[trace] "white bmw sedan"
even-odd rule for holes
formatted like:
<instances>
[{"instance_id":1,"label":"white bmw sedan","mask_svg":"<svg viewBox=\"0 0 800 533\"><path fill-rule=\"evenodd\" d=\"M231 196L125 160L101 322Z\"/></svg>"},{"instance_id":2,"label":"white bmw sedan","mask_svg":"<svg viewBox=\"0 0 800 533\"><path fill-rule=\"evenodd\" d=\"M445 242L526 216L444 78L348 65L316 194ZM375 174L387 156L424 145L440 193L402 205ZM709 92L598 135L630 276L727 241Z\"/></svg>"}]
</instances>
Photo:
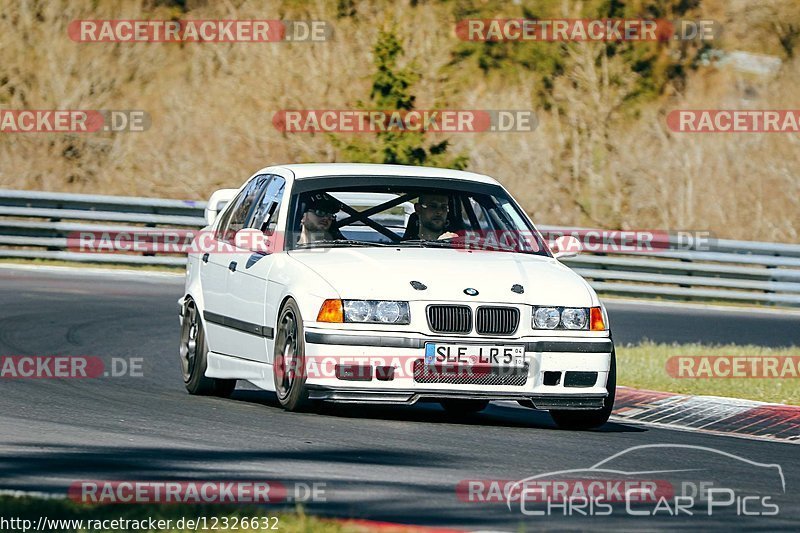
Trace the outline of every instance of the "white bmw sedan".
<instances>
[{"instance_id":1,"label":"white bmw sedan","mask_svg":"<svg viewBox=\"0 0 800 533\"><path fill-rule=\"evenodd\" d=\"M419 401L437 401L447 410L462 415L480 411L492 400L513 400L535 409L548 410L560 427L589 428L605 424L613 408L615 385L615 355L606 312L591 286L557 259L577 253L580 244L573 237L561 237L550 247L509 193L493 178L473 173L425 167L354 164L307 164L269 167L255 173L241 188L216 191L205 208L208 226L201 231L189 256L184 297L179 300L181 323L180 356L186 388L193 394L230 395L239 379L276 393L281 405L288 410L311 409L320 402L412 404Z\"/></svg>"}]
</instances>

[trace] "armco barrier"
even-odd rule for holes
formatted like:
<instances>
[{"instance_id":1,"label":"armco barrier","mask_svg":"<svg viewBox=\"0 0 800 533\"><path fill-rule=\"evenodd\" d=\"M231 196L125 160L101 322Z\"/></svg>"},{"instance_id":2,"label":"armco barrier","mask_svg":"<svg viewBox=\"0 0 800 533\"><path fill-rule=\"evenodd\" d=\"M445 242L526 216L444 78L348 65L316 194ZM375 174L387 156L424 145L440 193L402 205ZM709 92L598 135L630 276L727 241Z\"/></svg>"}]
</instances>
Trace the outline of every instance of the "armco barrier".
<instances>
[{"instance_id":1,"label":"armco barrier","mask_svg":"<svg viewBox=\"0 0 800 533\"><path fill-rule=\"evenodd\" d=\"M746 302L765 305L800 306L800 245L728 240L715 240L704 251L685 247L646 253L583 254L563 261L588 280L600 293L642 298ZM66 250L68 234L79 231L126 230L163 227L196 229L204 226L205 202L128 197L56 193L0 189L0 258L44 259L111 264L178 266L185 264L185 258L173 255L83 253ZM543 225L543 231L557 229Z\"/></svg>"}]
</instances>

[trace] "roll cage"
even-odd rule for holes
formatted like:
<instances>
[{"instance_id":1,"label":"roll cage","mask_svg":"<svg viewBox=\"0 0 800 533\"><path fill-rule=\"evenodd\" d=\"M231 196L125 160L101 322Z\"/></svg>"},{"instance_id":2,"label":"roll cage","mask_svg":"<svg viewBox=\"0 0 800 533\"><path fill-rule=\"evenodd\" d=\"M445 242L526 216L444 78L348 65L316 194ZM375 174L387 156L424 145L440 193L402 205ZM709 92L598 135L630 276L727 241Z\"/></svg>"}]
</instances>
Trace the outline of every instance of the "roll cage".
<instances>
[{"instance_id":1,"label":"roll cage","mask_svg":"<svg viewBox=\"0 0 800 533\"><path fill-rule=\"evenodd\" d=\"M382 197L388 193L396 195L360 211L342 199L338 198L345 216L332 224L332 230L340 230L359 223L370 228L387 239L387 244L400 243L412 237L409 231L418 221L415 213L406 211L402 235L392 229L397 227L379 222L374 216L413 201L423 194L434 194L447 196L449 205L447 230L456 233L491 231L497 228L519 228L520 222L526 226L518 231L527 231L536 242L536 253L540 255L550 255L540 235L530 223L526 215L506 192L499 186L489 184L448 179L434 180L426 178L400 177L396 178L339 177L309 178L296 181L290 200L287 235L299 236L300 220L306 208L303 198L308 194L322 192L334 197L339 193L357 193L363 197ZM512 220L510 215L499 205L498 198L503 199L516 211L517 221ZM291 238L286 241L292 249L297 238ZM376 185L377 178L384 182Z\"/></svg>"}]
</instances>

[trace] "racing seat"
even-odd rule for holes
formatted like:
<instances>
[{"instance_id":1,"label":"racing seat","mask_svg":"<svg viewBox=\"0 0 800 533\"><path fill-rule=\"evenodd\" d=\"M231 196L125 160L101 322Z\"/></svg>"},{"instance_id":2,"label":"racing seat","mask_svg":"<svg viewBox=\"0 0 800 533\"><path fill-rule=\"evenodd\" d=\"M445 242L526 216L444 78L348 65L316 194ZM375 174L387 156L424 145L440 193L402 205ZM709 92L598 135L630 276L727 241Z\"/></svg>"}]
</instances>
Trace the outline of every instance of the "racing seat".
<instances>
[{"instance_id":1,"label":"racing seat","mask_svg":"<svg viewBox=\"0 0 800 533\"><path fill-rule=\"evenodd\" d=\"M403 241L417 239L419 234L419 221L417 213L411 213L409 216L408 222L404 233L401 239Z\"/></svg>"}]
</instances>

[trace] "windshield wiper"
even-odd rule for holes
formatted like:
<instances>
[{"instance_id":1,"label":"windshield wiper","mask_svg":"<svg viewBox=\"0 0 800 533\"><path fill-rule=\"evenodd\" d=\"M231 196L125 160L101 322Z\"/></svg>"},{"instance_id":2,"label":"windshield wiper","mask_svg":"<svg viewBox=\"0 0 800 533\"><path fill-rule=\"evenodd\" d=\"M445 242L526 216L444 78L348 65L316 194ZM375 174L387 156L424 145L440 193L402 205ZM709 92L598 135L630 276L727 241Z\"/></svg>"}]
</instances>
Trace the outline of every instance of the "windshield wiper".
<instances>
[{"instance_id":1,"label":"windshield wiper","mask_svg":"<svg viewBox=\"0 0 800 533\"><path fill-rule=\"evenodd\" d=\"M317 247L318 245L329 246L356 246L379 247L384 247L386 244L374 242L343 239L341 240L320 240L308 243L298 244L297 247Z\"/></svg>"},{"instance_id":2,"label":"windshield wiper","mask_svg":"<svg viewBox=\"0 0 800 533\"><path fill-rule=\"evenodd\" d=\"M406 245L417 245L421 247L432 247L453 248L456 243L446 240L435 240L415 239L403 241L395 244L395 246Z\"/></svg>"},{"instance_id":3,"label":"windshield wiper","mask_svg":"<svg viewBox=\"0 0 800 533\"><path fill-rule=\"evenodd\" d=\"M453 241L448 239L440 240L413 239L397 243L393 246L407 245L406 244L415 246L424 247L455 248L463 249L468 251L470 250L515 253L538 255L543 255L535 250L511 246L502 246L498 244L485 245L483 248L480 243L476 244L470 244L464 241Z\"/></svg>"}]
</instances>

